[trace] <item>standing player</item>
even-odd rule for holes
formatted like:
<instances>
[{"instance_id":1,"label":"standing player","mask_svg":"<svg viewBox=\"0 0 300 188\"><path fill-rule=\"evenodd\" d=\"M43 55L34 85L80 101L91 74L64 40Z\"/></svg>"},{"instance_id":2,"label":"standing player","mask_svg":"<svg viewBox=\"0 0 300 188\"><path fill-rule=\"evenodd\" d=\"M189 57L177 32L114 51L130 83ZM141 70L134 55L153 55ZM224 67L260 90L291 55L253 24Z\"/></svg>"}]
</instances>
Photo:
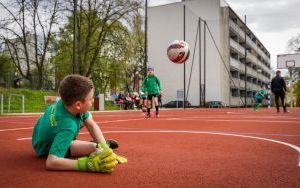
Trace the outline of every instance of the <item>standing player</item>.
<instances>
[{"instance_id":1,"label":"standing player","mask_svg":"<svg viewBox=\"0 0 300 188\"><path fill-rule=\"evenodd\" d=\"M158 95L162 93L160 80L154 73L154 68L150 66L147 69L148 73L143 82L143 87L147 96L147 112L146 117L151 117L150 110L152 102L152 99L154 99L154 103L156 111L156 117L159 117L159 112L158 99Z\"/></svg>"},{"instance_id":2,"label":"standing player","mask_svg":"<svg viewBox=\"0 0 300 188\"><path fill-rule=\"evenodd\" d=\"M284 112L288 112L286 108L285 94L287 89L286 88L285 80L281 76L281 71L277 71L276 74L276 75L271 81L271 90L272 92L275 96L275 102L277 110L277 112L280 112L279 107L279 99L280 97L281 101L283 108Z\"/></svg>"},{"instance_id":3,"label":"standing player","mask_svg":"<svg viewBox=\"0 0 300 188\"><path fill-rule=\"evenodd\" d=\"M254 99L254 103L253 110L256 111L260 108L262 104L262 100L267 98L268 92L266 89L265 85L262 85L260 90L257 91L253 98Z\"/></svg>"}]
</instances>

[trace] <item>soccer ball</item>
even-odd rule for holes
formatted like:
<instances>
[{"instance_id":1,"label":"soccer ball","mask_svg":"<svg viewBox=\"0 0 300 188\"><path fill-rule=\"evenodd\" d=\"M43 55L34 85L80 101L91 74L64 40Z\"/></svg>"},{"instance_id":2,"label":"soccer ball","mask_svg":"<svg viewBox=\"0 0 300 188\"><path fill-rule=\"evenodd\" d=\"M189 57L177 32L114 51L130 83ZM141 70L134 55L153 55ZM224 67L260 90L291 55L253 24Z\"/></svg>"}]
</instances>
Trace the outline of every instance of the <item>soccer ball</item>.
<instances>
[{"instance_id":1,"label":"soccer ball","mask_svg":"<svg viewBox=\"0 0 300 188\"><path fill-rule=\"evenodd\" d=\"M179 40L175 40L175 41L171 43L167 49L167 55L170 61L177 64L185 63L186 61L189 57L190 52L188 43L184 42L186 41Z\"/></svg>"}]
</instances>

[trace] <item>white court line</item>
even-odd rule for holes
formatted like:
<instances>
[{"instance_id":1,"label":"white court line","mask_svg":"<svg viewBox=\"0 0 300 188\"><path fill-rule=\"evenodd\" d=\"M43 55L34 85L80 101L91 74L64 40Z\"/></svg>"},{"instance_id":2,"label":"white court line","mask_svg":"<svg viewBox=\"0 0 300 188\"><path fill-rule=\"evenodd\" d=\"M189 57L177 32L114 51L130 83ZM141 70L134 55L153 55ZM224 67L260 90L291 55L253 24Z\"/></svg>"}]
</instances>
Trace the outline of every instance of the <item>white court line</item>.
<instances>
[{"instance_id":1,"label":"white court line","mask_svg":"<svg viewBox=\"0 0 300 188\"><path fill-rule=\"evenodd\" d=\"M206 119L194 117L190 118L166 118L152 119L155 120L165 120L170 121L174 120L183 121L196 121L200 119L202 120L200 121L215 122L222 122L227 121L233 122L231 121L240 122L253 122L262 123L260 122L269 123L300 123L299 121L276 121L270 120L272 121L264 120L237 120L219 119L212 119L208 118ZM112 123L122 122L131 121L145 120L145 118L137 118L135 119L126 119L106 121L100 122L95 122L97 123L101 125L101 124ZM11 131L15 131L27 129L33 129L33 127L27 127L25 128L4 129L0 129L0 132ZM25 123L23 124L27 124L29 123Z\"/></svg>"},{"instance_id":2,"label":"white court line","mask_svg":"<svg viewBox=\"0 0 300 188\"><path fill-rule=\"evenodd\" d=\"M8 129L0 129L0 132L11 131L25 130L28 129L33 129L33 127L25 127L27 128L22 128Z\"/></svg>"},{"instance_id":3,"label":"white court line","mask_svg":"<svg viewBox=\"0 0 300 188\"><path fill-rule=\"evenodd\" d=\"M245 122L259 122L257 123L261 122L276 123L299 123L300 125L300 121L278 121L270 120L272 121L268 120L204 120L207 121L229 121L242 122L240 121Z\"/></svg>"},{"instance_id":4,"label":"white court line","mask_svg":"<svg viewBox=\"0 0 300 188\"><path fill-rule=\"evenodd\" d=\"M105 121L101 122L97 122L95 123L100 124L101 127L101 124L111 123L120 122L133 121L142 120L146 118L136 118L138 119L133 119L119 120ZM33 127L25 127L27 128L22 128L6 129L0 129L0 132L13 131L23 130L28 129L33 129Z\"/></svg>"},{"instance_id":5,"label":"white court line","mask_svg":"<svg viewBox=\"0 0 300 188\"><path fill-rule=\"evenodd\" d=\"M206 118L208 119L202 118L191 118L188 117L184 118L167 118L162 120L171 120L188 121L186 120L191 121L199 121L197 120L201 119L201 121L218 122L230 121L231 123L232 121L239 122L256 122L260 123L260 122L277 123L299 123L300 125L300 121L285 121L277 120L279 121L269 120L251 120L235 119L216 119Z\"/></svg>"},{"instance_id":6,"label":"white court line","mask_svg":"<svg viewBox=\"0 0 300 188\"><path fill-rule=\"evenodd\" d=\"M148 131L104 131L103 133L145 133L180 133L199 134L209 134L213 135L230 136L238 137L255 139L260 140L267 141L280 144L286 146L287 146L295 150L298 154L298 162L297 166L300 167L300 147L297 146L289 143L272 139L265 138L253 136L242 135L238 134L234 134L219 132L201 131L190 131L184 130L186 131L174 130L152 130ZM16 139L20 141L23 140L30 140L31 138L31 137L29 138L22 138ZM82 132L84 133L79 133L82 134L87 134L90 132Z\"/></svg>"}]
</instances>

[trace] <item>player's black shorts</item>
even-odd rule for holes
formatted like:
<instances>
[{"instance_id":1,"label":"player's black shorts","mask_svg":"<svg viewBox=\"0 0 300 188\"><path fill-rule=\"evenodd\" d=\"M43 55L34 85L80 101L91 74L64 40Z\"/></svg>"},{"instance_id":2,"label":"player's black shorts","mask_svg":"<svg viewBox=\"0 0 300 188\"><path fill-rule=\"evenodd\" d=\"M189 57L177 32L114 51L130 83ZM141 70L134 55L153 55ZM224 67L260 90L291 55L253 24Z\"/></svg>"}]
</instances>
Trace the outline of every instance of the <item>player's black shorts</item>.
<instances>
[{"instance_id":1,"label":"player's black shorts","mask_svg":"<svg viewBox=\"0 0 300 188\"><path fill-rule=\"evenodd\" d=\"M147 98L148 100L152 100L152 98L158 97L158 94L151 94L153 95L148 95Z\"/></svg>"},{"instance_id":2,"label":"player's black shorts","mask_svg":"<svg viewBox=\"0 0 300 188\"><path fill-rule=\"evenodd\" d=\"M69 158L72 157L71 152L71 151L70 147L69 147L67 152L65 156L65 158Z\"/></svg>"}]
</instances>

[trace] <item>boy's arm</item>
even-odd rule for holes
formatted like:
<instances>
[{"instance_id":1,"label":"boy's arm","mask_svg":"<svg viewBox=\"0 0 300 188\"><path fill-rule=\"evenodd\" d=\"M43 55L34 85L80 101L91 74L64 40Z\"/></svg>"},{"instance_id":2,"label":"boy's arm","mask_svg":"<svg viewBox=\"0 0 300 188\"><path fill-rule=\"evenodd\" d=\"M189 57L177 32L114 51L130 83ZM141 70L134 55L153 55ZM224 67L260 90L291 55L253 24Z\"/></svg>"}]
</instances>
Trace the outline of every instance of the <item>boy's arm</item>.
<instances>
[{"instance_id":1,"label":"boy's arm","mask_svg":"<svg viewBox=\"0 0 300 188\"><path fill-rule=\"evenodd\" d=\"M94 142L99 143L106 143L106 141L103 135L101 130L98 125L93 119L91 115L89 118L84 121L86 122L84 122L89 132L93 138L94 140Z\"/></svg>"},{"instance_id":2,"label":"boy's arm","mask_svg":"<svg viewBox=\"0 0 300 188\"><path fill-rule=\"evenodd\" d=\"M47 170L68 170L87 171L94 172L109 173L113 172L114 169L118 163L117 155L113 153L113 151L112 150L107 147L109 146L102 145L100 150L92 153L88 156L83 157L79 158L76 160L64 158L60 158L55 155L51 154L49 154L46 162L46 166Z\"/></svg>"},{"instance_id":3,"label":"boy's arm","mask_svg":"<svg viewBox=\"0 0 300 188\"><path fill-rule=\"evenodd\" d=\"M46 161L46 169L49 170L76 170L76 160L64 158L60 158L55 155L51 154L49 154Z\"/></svg>"}]
</instances>

